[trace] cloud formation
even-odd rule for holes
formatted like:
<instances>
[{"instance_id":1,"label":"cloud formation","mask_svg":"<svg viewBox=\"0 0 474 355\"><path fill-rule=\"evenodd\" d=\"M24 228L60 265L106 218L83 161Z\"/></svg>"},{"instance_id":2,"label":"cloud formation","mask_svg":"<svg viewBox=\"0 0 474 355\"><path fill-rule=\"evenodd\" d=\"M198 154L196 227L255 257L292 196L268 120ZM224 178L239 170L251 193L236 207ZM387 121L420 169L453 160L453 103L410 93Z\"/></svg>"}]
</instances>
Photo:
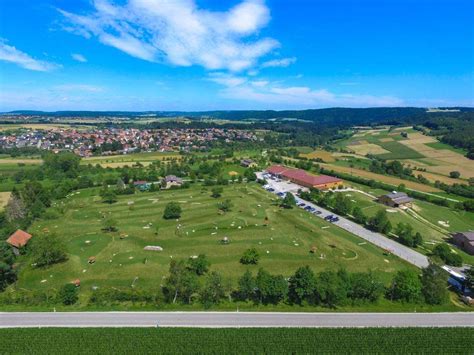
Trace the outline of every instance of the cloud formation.
<instances>
[{"instance_id":1,"label":"cloud formation","mask_svg":"<svg viewBox=\"0 0 474 355\"><path fill-rule=\"evenodd\" d=\"M47 72L55 69L60 67L56 64L45 61L38 60L33 58L29 55L19 50L12 46L6 44L4 40L0 39L0 60L8 62L14 63L21 67L29 70Z\"/></svg>"},{"instance_id":2,"label":"cloud formation","mask_svg":"<svg viewBox=\"0 0 474 355\"><path fill-rule=\"evenodd\" d=\"M292 57L290 58L286 58L270 60L263 63L262 62L261 68L274 67L287 67L292 64L296 62L296 57Z\"/></svg>"},{"instance_id":3,"label":"cloud formation","mask_svg":"<svg viewBox=\"0 0 474 355\"><path fill-rule=\"evenodd\" d=\"M194 0L128 0L122 5L106 0L94 0L94 12L87 14L77 14L59 10L67 20L66 30L89 38L96 37L104 44L118 49L134 57L153 62L166 62L178 66L200 65L207 69L238 71L251 68L261 58L280 45L276 40L268 37L256 39L259 31L267 25L270 19L270 11L262 0L245 0L226 11L218 12L199 8Z\"/></svg>"},{"instance_id":4,"label":"cloud formation","mask_svg":"<svg viewBox=\"0 0 474 355\"><path fill-rule=\"evenodd\" d=\"M315 89L305 86L286 86L279 82L273 82L259 79L251 80L244 77L221 73L212 73L208 79L223 86L220 91L220 95L225 98L236 100L243 100L268 105L269 108L287 108L292 107L303 108L335 106L344 107L362 107L393 106L400 106L404 104L402 100L396 97L390 96L377 96L362 94L357 94L347 93L337 94L326 89Z\"/></svg>"},{"instance_id":5,"label":"cloud formation","mask_svg":"<svg viewBox=\"0 0 474 355\"><path fill-rule=\"evenodd\" d=\"M75 60L79 62L85 63L86 61L87 63L87 59L81 54L80 54L75 53L71 54L71 57Z\"/></svg>"}]
</instances>

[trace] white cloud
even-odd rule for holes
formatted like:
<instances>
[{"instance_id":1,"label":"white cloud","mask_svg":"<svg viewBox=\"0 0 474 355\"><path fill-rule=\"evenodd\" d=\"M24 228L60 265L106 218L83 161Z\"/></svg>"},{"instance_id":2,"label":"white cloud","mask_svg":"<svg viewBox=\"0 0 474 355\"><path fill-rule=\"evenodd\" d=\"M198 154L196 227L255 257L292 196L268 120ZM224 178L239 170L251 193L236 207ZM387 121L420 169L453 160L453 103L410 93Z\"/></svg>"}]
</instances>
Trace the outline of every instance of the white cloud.
<instances>
[{"instance_id":1,"label":"white cloud","mask_svg":"<svg viewBox=\"0 0 474 355\"><path fill-rule=\"evenodd\" d=\"M270 60L263 63L262 63L261 67L263 68L274 67L287 67L292 64L296 62L296 57L292 57L290 58L286 58Z\"/></svg>"},{"instance_id":2,"label":"white cloud","mask_svg":"<svg viewBox=\"0 0 474 355\"><path fill-rule=\"evenodd\" d=\"M105 90L101 87L92 85L84 84L65 84L61 85L56 85L53 89L60 92L62 91L75 92L81 92L96 93L104 91Z\"/></svg>"},{"instance_id":3,"label":"white cloud","mask_svg":"<svg viewBox=\"0 0 474 355\"><path fill-rule=\"evenodd\" d=\"M29 55L19 50L14 47L7 44L2 40L0 38L0 60L17 64L17 65L26 69L36 71L40 71L44 72L53 70L59 67L59 65L45 61L38 60L33 58Z\"/></svg>"},{"instance_id":4,"label":"white cloud","mask_svg":"<svg viewBox=\"0 0 474 355\"><path fill-rule=\"evenodd\" d=\"M87 62L87 59L81 54L80 54L75 53L71 54L71 57L75 60L79 62Z\"/></svg>"},{"instance_id":5,"label":"white cloud","mask_svg":"<svg viewBox=\"0 0 474 355\"><path fill-rule=\"evenodd\" d=\"M399 106L403 105L403 101L398 98L390 96L377 96L361 94L337 94L326 89L315 89L305 86L285 86L278 82L272 82L264 80L255 80L249 81L245 78L232 76L219 73L216 81L214 76L209 79L225 86L220 91L221 96L228 99L264 104L269 108L303 108L336 106L355 107L394 106Z\"/></svg>"},{"instance_id":6,"label":"white cloud","mask_svg":"<svg viewBox=\"0 0 474 355\"><path fill-rule=\"evenodd\" d=\"M134 57L153 62L165 61L173 65L182 66L200 65L209 70L222 70L239 71L251 68L260 58L279 46L278 42L271 38L254 39L256 35L270 20L269 10L262 0L245 0L227 11L219 12L199 8L194 0L128 0L122 5L106 0L94 0L94 13L80 15L60 10L68 22L64 29L88 38L97 37L100 42L118 49Z\"/></svg>"}]
</instances>

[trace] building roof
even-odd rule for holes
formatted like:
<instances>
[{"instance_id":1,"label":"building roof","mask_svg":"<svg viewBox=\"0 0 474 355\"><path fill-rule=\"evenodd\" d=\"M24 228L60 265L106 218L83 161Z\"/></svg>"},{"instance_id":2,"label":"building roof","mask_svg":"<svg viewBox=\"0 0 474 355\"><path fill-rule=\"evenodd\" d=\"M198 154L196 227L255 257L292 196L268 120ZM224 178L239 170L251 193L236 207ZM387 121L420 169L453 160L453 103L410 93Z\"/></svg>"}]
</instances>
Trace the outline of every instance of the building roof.
<instances>
[{"instance_id":1,"label":"building roof","mask_svg":"<svg viewBox=\"0 0 474 355\"><path fill-rule=\"evenodd\" d=\"M400 204L408 203L413 201L413 198L409 197L406 193L402 192L394 192L384 195L384 196L390 199L394 202Z\"/></svg>"},{"instance_id":2,"label":"building roof","mask_svg":"<svg viewBox=\"0 0 474 355\"><path fill-rule=\"evenodd\" d=\"M460 232L457 234L459 234L463 235L466 239L472 242L474 242L474 232Z\"/></svg>"},{"instance_id":3,"label":"building roof","mask_svg":"<svg viewBox=\"0 0 474 355\"><path fill-rule=\"evenodd\" d=\"M174 175L169 175L165 177L165 182L175 182L182 183L182 179L178 177L177 177Z\"/></svg>"},{"instance_id":4,"label":"building roof","mask_svg":"<svg viewBox=\"0 0 474 355\"><path fill-rule=\"evenodd\" d=\"M143 185L147 184L147 181L139 180L138 181L134 181L134 183L132 184L137 185Z\"/></svg>"},{"instance_id":5,"label":"building roof","mask_svg":"<svg viewBox=\"0 0 474 355\"><path fill-rule=\"evenodd\" d=\"M11 245L17 248L18 248L25 246L28 242L30 238L31 240L32 235L22 230L18 230L10 236L7 240L6 242Z\"/></svg>"},{"instance_id":6,"label":"building roof","mask_svg":"<svg viewBox=\"0 0 474 355\"><path fill-rule=\"evenodd\" d=\"M277 174L290 179L298 180L306 184L313 186L317 186L326 184L330 183L341 182L342 180L338 178L330 176L325 175L321 175L317 176L316 175L308 174L305 170L288 168L280 165L275 165L267 168L268 173Z\"/></svg>"},{"instance_id":7,"label":"building roof","mask_svg":"<svg viewBox=\"0 0 474 355\"><path fill-rule=\"evenodd\" d=\"M266 169L268 173L275 174L280 174L285 171L289 169L288 168L280 165L274 165Z\"/></svg>"}]
</instances>

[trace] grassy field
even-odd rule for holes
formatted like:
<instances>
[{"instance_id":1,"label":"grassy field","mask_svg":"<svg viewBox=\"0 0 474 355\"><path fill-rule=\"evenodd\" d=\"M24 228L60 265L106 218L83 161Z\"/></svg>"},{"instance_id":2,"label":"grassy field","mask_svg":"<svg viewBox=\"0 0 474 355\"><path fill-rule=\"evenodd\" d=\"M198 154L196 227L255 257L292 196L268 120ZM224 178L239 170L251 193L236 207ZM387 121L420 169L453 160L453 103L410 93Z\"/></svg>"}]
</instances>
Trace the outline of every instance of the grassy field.
<instances>
[{"instance_id":1,"label":"grassy field","mask_svg":"<svg viewBox=\"0 0 474 355\"><path fill-rule=\"evenodd\" d=\"M170 259L185 258L203 253L208 256L212 264L212 269L221 272L233 283L247 268L239 263L239 258L246 249L254 246L262 256L258 266L250 267L254 272L260 267L289 276L300 266L307 264L317 272L329 269L336 270L343 267L351 271L362 271L373 270L387 283L399 269L413 267L394 256L383 254L382 250L300 209L282 210L273 203L273 196L256 184L243 185L236 184L225 188L223 195L220 199L210 198L210 192L197 185L187 189L144 193L122 197L113 206L101 203L96 190L83 190L66 200L67 212L57 220L38 221L29 230L34 235L46 229L64 238L70 254L69 261L46 269L33 269L24 256L16 288L47 290L58 287L78 277L81 281L81 295L85 298L93 286L130 286L136 277L134 285L146 288L156 287L167 274ZM164 207L170 201L180 202L183 209L182 217L179 221L162 219ZM119 233L108 233L101 230L102 215L110 215L118 221ZM228 214L219 214L216 205L218 200L232 199L234 207ZM163 248L162 252L143 251L146 245L157 245ZM226 236L230 239L230 245L221 245L220 240ZM97 261L92 265L88 264L89 256L95 256ZM315 245L318 253L312 255L309 251ZM159 226L158 235L155 235L155 225ZM130 210L129 201L134 203ZM265 217L269 219L265 227Z\"/></svg>"},{"instance_id":2,"label":"grassy field","mask_svg":"<svg viewBox=\"0 0 474 355\"><path fill-rule=\"evenodd\" d=\"M307 354L311 353L332 354L352 354L356 353L391 354L472 354L474 350L474 328L345 328L341 329L327 328L238 328L216 329L194 328L83 328L44 328L42 329L0 329L0 353L5 354L33 353L38 354L64 354L65 351L80 354L98 353L103 354L144 354L148 353L173 354L199 353L204 354L252 354L260 353L283 354Z\"/></svg>"},{"instance_id":3,"label":"grassy field","mask_svg":"<svg viewBox=\"0 0 474 355\"><path fill-rule=\"evenodd\" d=\"M361 208L367 216L374 216L380 209L385 209L394 231L395 227L398 223L409 223L413 228L415 232L420 232L424 239L424 244L418 250L424 253L430 253L433 247L440 242L446 241L450 238L449 233L460 231L469 231L474 225L474 213L470 212L453 210L446 207L442 207L422 201L416 200L413 204L413 212L381 205L372 198L362 193L352 191L350 192L342 192ZM474 265L474 256L469 255L457 248L452 247L454 251L463 257L464 262ZM381 191L371 191L372 193L377 192L374 196L378 196Z\"/></svg>"},{"instance_id":4,"label":"grassy field","mask_svg":"<svg viewBox=\"0 0 474 355\"><path fill-rule=\"evenodd\" d=\"M300 156L309 159L318 159L318 158L326 162L330 163L335 161L335 159L333 155L329 152L322 150L315 150L308 153L301 153Z\"/></svg>"}]
</instances>

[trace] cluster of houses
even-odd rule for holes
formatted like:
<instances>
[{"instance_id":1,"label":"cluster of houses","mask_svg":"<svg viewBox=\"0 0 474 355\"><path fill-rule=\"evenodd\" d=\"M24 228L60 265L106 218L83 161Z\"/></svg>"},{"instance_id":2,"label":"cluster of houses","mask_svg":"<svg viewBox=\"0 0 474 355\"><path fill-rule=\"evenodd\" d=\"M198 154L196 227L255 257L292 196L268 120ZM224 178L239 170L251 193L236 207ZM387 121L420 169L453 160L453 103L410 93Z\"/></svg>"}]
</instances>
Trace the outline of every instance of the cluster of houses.
<instances>
[{"instance_id":1,"label":"cluster of houses","mask_svg":"<svg viewBox=\"0 0 474 355\"><path fill-rule=\"evenodd\" d=\"M0 134L0 148L13 148L34 147L39 149L56 151L63 150L69 150L83 157L90 156L98 152L102 155L115 154L127 154L138 150L145 151L180 151L203 150L207 149L210 142L220 140L229 143L235 141L258 139L254 132L247 130L213 128L205 129L141 129L131 128L127 129L115 128L84 130L53 128L48 129L46 125L46 129L24 129L16 133Z\"/></svg>"},{"instance_id":2,"label":"cluster of houses","mask_svg":"<svg viewBox=\"0 0 474 355\"><path fill-rule=\"evenodd\" d=\"M174 175L169 175L165 177L164 177L161 183L161 188L168 189L172 188L173 187L181 187L184 183L183 179ZM148 191L154 183L142 180L138 180L133 182L134 187L140 190L141 191Z\"/></svg>"}]
</instances>

